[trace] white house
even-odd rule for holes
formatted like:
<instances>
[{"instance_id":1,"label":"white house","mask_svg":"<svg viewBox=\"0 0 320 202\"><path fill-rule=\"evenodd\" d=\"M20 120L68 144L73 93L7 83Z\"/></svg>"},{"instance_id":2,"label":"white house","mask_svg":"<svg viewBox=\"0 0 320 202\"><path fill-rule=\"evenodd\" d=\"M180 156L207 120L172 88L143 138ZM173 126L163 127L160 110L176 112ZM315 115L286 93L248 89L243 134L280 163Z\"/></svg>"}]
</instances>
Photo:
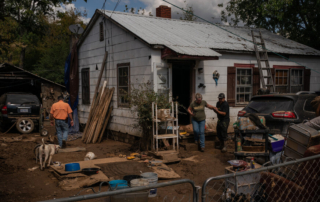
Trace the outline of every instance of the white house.
<instances>
[{"instance_id":1,"label":"white house","mask_svg":"<svg viewBox=\"0 0 320 202\"><path fill-rule=\"evenodd\" d=\"M114 108L109 129L139 136L139 131L133 128L135 118L122 96L120 89L127 90L131 85L135 85L140 83L153 82L155 92L169 93L170 99L177 98L180 103L187 107L194 98L195 93L201 93L208 103L216 105L218 94L222 92L226 94L226 98L230 106L231 125L236 118L238 112L250 99L260 87L259 73L253 44L243 39L252 40L251 29L246 27L235 27L218 25L223 29L208 23L184 21L171 18L171 8L161 5L157 10L157 17L146 16L120 12L97 10L92 18L78 43L80 83L79 96L79 113L80 123L86 123L96 84L104 54L108 50L108 57L103 79L107 80L109 87L116 87L112 103ZM320 78L318 72L320 72L320 51L298 43L262 29L261 31L268 50L269 60L277 90L281 92L297 92L303 90L320 91ZM188 124L190 120L188 115L181 115L178 120L182 124ZM207 109L207 123L214 121L215 113ZM217 86L213 78L213 73L216 69L220 74ZM284 55L288 60L281 57L276 54ZM166 78L161 81L159 77Z\"/></svg>"}]
</instances>

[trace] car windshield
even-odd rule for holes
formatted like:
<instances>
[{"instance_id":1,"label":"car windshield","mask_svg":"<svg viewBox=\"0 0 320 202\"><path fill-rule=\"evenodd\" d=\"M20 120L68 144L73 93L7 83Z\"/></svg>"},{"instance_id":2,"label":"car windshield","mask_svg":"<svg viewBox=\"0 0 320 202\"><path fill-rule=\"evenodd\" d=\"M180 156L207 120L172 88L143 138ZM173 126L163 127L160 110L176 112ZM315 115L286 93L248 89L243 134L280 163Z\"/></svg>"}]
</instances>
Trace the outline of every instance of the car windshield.
<instances>
[{"instance_id":1,"label":"car windshield","mask_svg":"<svg viewBox=\"0 0 320 202\"><path fill-rule=\"evenodd\" d=\"M292 111L293 109L293 100L287 98L271 97L265 97L261 98L256 98L250 101L250 103L243 109L248 113L256 113L269 114L276 111Z\"/></svg>"},{"instance_id":2,"label":"car windshield","mask_svg":"<svg viewBox=\"0 0 320 202\"><path fill-rule=\"evenodd\" d=\"M34 95L18 94L12 94L7 96L7 104L34 104L38 105L39 103L39 102L38 98Z\"/></svg>"}]
</instances>

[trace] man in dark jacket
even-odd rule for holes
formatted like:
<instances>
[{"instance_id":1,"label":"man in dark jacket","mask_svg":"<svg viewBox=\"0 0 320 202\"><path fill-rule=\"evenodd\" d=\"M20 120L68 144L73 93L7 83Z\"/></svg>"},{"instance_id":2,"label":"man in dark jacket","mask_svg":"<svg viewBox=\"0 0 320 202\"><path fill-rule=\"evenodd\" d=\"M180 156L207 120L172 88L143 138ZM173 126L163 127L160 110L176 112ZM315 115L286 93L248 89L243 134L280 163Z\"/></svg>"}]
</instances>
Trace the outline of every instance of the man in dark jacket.
<instances>
[{"instance_id":1,"label":"man in dark jacket","mask_svg":"<svg viewBox=\"0 0 320 202\"><path fill-rule=\"evenodd\" d=\"M217 113L218 119L216 131L217 131L217 135L219 139L220 143L220 146L216 147L217 149L221 149L222 152L226 152L227 151L226 147L225 142L227 139L227 132L230 120L229 115L229 106L227 102L225 101L225 97L224 93L220 93L218 97L219 99L219 100L216 105L216 106L213 110Z\"/></svg>"}]
</instances>

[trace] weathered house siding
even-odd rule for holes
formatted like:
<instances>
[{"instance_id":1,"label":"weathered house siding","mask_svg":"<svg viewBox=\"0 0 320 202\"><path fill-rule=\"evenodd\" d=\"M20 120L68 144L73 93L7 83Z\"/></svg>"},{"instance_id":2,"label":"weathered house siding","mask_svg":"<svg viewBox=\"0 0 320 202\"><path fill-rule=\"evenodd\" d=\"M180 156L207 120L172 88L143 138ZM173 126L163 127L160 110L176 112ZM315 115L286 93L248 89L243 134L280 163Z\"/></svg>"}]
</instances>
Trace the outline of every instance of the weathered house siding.
<instances>
[{"instance_id":1,"label":"weathered house siding","mask_svg":"<svg viewBox=\"0 0 320 202\"><path fill-rule=\"evenodd\" d=\"M130 84L135 86L149 81L153 81L154 75L154 69L157 65L162 64L170 67L171 65L161 58L161 49L155 49L135 36L132 32L139 33L148 40L158 38L150 33L146 36L140 33L142 29L141 24L135 24L136 22L129 25L127 21L122 19L123 16L114 17L127 26L121 27L117 24L112 23L108 19L104 24L104 30L105 39L100 41L99 23L104 19L100 16L94 23L92 28L87 34L79 48L79 71L80 75L79 100L79 113L80 123L86 123L89 114L90 106L82 103L81 70L84 68L90 68L90 98L91 102L101 67L101 64L106 50L109 53L101 85L103 84L103 79L108 81L107 87L115 87L112 103L114 109L112 113L112 118L110 122L109 129L133 135L140 135L139 131L132 126L136 123L136 116L130 109L123 107L119 107L117 101L117 64L126 63L130 63ZM211 105L215 105L218 100L217 98L219 93L225 93L227 101L228 99L228 90L231 86L228 83L228 67L233 67L237 64L253 64L257 68L257 63L256 58L253 52L249 53L246 50L228 50L224 51L214 50L221 54L218 60L196 60L195 71L195 93L201 93L206 101ZM320 91L320 76L316 71L320 72L320 57L315 55L311 56L305 55L301 56L295 55L289 55L290 60L300 63L300 65L286 60L275 55L269 54L269 60L271 69L275 65L298 66L305 66L312 69L310 79L310 91ZM230 108L231 125L236 120L237 114L244 106L236 106ZM207 123L216 121L216 115L212 110L206 109L207 119ZM221 74L217 86L211 74L216 70ZM160 19L159 23L177 23L175 20L171 21L164 21L161 19L146 18L152 21ZM172 96L172 82L175 78L169 75L169 86ZM200 83L204 84L207 88L197 88ZM203 73L198 72L197 68L203 68ZM125 14L126 18L131 20L132 16ZM146 33L151 30L150 27L145 27ZM210 36L218 38L223 36L214 35ZM286 39L277 39L277 40L287 42ZM165 33L162 37L169 35L172 33ZM143 20L144 18L140 16L138 20ZM266 36L271 33L265 32ZM163 47L167 46L159 43ZM239 28L240 31L245 30Z\"/></svg>"},{"instance_id":2,"label":"weathered house siding","mask_svg":"<svg viewBox=\"0 0 320 202\"><path fill-rule=\"evenodd\" d=\"M91 103L101 67L101 65L106 49L108 52L108 57L105 72L104 72L101 85L105 79L109 88L115 87L115 91L113 96L112 103L114 109L112 113L112 118L109 127L112 130L118 131L135 135L139 135L137 130L134 130L133 125L135 122L134 116L128 108L120 107L117 106L117 64L126 63L130 63L130 83L136 86L140 83L146 83L149 79L151 82L151 70L152 58L149 59L152 53L152 49L149 48L147 44L135 38L131 33L127 33L116 25L108 21L104 23L104 30L106 38L101 42L99 38L99 24L102 20L101 16L95 23L92 29L79 48L79 71L80 75L79 98L79 115L80 123L86 123L90 109L90 105L83 105L81 98L82 91L81 84L81 69L86 68L90 68L90 103ZM97 65L98 70L95 69Z\"/></svg>"},{"instance_id":3,"label":"weathered house siding","mask_svg":"<svg viewBox=\"0 0 320 202\"><path fill-rule=\"evenodd\" d=\"M233 64L254 64L257 68L257 61L254 54L235 54L222 53L222 56L217 60L213 60L199 61L197 68L204 68L204 72L199 74L196 70L196 93L200 93L203 94L203 98L211 105L215 105L218 100L218 93L225 93L226 97L226 101L228 99L227 94L228 85L227 84L227 68L235 65ZM290 60L291 60L306 66L311 69L310 84L310 91L320 91L320 74L316 72L320 72L320 57L296 56L290 56ZM298 66L300 66L293 62L286 61L286 60L276 56L269 56L270 67L273 67L273 65ZM232 123L236 120L238 111L239 111L244 107L243 106L239 107L230 107L230 123ZM213 117L215 122L217 119L216 113L209 109L206 109L207 123L213 121ZM220 73L220 76L217 87L212 77L213 71L216 70ZM204 83L206 86L206 88L198 88L199 83Z\"/></svg>"}]
</instances>

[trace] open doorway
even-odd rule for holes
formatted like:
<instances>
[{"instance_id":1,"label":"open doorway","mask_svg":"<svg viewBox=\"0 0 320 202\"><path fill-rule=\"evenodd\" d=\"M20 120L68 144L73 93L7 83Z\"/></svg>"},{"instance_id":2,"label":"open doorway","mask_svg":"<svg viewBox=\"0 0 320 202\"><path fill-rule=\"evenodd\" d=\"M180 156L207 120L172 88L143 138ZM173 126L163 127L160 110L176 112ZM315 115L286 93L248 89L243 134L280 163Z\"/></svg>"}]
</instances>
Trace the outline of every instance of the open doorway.
<instances>
[{"instance_id":1,"label":"open doorway","mask_svg":"<svg viewBox=\"0 0 320 202\"><path fill-rule=\"evenodd\" d=\"M194 86L192 81L193 73L193 68L196 62L192 61L175 61L173 62L172 63L172 97L174 101L178 101L179 105L179 125L186 125L190 124L190 116L186 110L187 110L192 100L193 90Z\"/></svg>"}]
</instances>

